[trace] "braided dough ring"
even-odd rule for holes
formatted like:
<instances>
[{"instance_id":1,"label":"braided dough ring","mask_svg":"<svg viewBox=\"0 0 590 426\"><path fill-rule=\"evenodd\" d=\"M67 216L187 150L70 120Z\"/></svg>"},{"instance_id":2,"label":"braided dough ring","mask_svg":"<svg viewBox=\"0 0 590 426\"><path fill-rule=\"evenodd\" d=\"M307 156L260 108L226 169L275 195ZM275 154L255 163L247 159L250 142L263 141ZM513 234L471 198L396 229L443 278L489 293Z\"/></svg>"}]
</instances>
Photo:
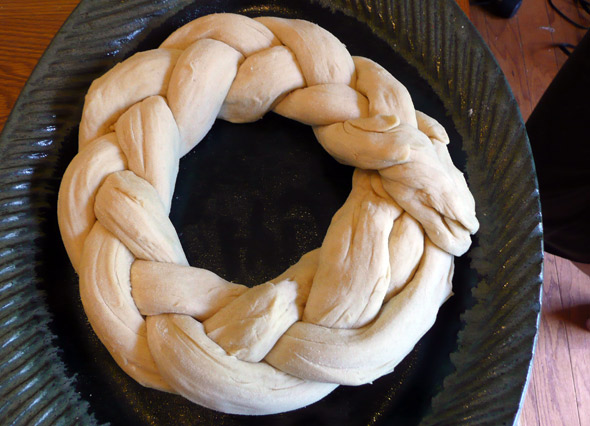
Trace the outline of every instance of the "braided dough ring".
<instances>
[{"instance_id":1,"label":"braided dough ring","mask_svg":"<svg viewBox=\"0 0 590 426\"><path fill-rule=\"evenodd\" d=\"M82 302L93 329L123 370L144 386L180 394L199 404L225 413L268 414L296 409L319 400L340 384L361 385L392 371L434 322L440 305L450 296L454 256L465 253L478 226L473 200L462 174L453 166L445 144L449 142L445 129L435 120L415 110L409 93L388 71L367 58L353 57L333 35L311 22L270 17L252 18L231 14L217 14L198 18L174 32L158 49L137 53L93 82L86 97L79 137L79 151L64 175L58 202L59 224L65 247L79 277ZM319 143L338 161L356 167L351 194L332 220L323 243L275 279L252 288L230 283L209 271L189 266L176 232L168 217L180 158L198 144L218 117L236 123L255 121L271 111L312 126Z\"/></svg>"}]
</instances>

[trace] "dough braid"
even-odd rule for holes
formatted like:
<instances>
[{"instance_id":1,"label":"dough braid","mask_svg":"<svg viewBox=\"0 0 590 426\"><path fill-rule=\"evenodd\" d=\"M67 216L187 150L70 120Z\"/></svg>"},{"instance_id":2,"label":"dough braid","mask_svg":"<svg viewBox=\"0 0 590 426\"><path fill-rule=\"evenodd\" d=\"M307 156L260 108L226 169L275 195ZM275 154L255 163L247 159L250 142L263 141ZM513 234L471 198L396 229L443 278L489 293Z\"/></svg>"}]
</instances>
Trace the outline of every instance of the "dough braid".
<instances>
[{"instance_id":1,"label":"dough braid","mask_svg":"<svg viewBox=\"0 0 590 426\"><path fill-rule=\"evenodd\" d=\"M306 21L266 17L252 19L234 14L215 14L196 19L174 32L158 49L137 53L93 82L86 97L79 135L79 151L64 175L58 202L59 225L67 252L80 278L81 298L92 327L122 369L143 385L180 394L203 406L228 413L267 414L292 410L319 400L340 384L357 385L370 382L392 371L434 322L440 305L450 296L454 256L465 253L478 226L473 200L462 174L453 166L447 150L448 136L437 121L415 110L408 90L381 66L363 57L351 57L343 44L323 28ZM176 232L168 217L180 158L198 144L218 118L237 123L256 121L270 111L312 126L319 143L339 162L356 167L351 194L333 219L321 247L309 253L275 279L252 288L228 282L209 271L189 266Z\"/></svg>"}]
</instances>

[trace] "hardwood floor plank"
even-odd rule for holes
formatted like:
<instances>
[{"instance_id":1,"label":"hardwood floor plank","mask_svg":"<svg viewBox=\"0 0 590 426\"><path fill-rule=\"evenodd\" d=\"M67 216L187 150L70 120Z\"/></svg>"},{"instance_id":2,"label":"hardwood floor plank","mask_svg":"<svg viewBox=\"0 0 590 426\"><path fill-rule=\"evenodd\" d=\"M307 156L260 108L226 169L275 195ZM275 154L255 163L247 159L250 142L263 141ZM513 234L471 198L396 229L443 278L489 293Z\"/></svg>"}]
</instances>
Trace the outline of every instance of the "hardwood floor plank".
<instances>
[{"instance_id":1,"label":"hardwood floor plank","mask_svg":"<svg viewBox=\"0 0 590 426\"><path fill-rule=\"evenodd\" d=\"M543 313L539 330L537 353L535 359L536 374L534 375L537 406L541 425L552 426L560 424L571 426L580 425L580 421L576 404L576 396L572 370L572 364L568 347L568 338L565 323L561 318L560 314L563 310L563 304L561 299L560 284L556 260L554 256L547 254L545 262L545 277L543 289Z\"/></svg>"},{"instance_id":2,"label":"hardwood floor plank","mask_svg":"<svg viewBox=\"0 0 590 426\"><path fill-rule=\"evenodd\" d=\"M485 38L492 52L505 74L509 84L520 107L523 117L528 117L532 109L531 99L527 79L521 39L518 27L518 17L510 19L505 19L493 16L488 13L483 13L483 19L486 33ZM482 28L479 23L478 28L483 35ZM471 9L475 12L476 6Z\"/></svg>"},{"instance_id":3,"label":"hardwood floor plank","mask_svg":"<svg viewBox=\"0 0 590 426\"><path fill-rule=\"evenodd\" d=\"M469 0L455 0L456 2L469 19L470 16L470 5Z\"/></svg>"},{"instance_id":4,"label":"hardwood floor plank","mask_svg":"<svg viewBox=\"0 0 590 426\"><path fill-rule=\"evenodd\" d=\"M521 37L525 68L526 77L529 91L531 108L534 109L540 98L555 76L558 70L553 44L554 44L546 8L544 4L545 0L530 0L523 2L518 14L518 28ZM523 118L525 121L529 118L523 114Z\"/></svg>"},{"instance_id":5,"label":"hardwood floor plank","mask_svg":"<svg viewBox=\"0 0 590 426\"><path fill-rule=\"evenodd\" d=\"M47 4L46 0L40 0L23 2L19 0L0 0L0 37L4 40L18 40L17 44L21 48L8 51L0 51L0 62L11 65L0 69L0 102L2 113L0 113L0 133L3 128L7 117L31 72L52 39L52 35L60 28L64 21L64 15L75 8L79 0L63 0L55 4L51 9L38 7L42 4ZM19 31L13 31L16 26Z\"/></svg>"},{"instance_id":6,"label":"hardwood floor plank","mask_svg":"<svg viewBox=\"0 0 590 426\"><path fill-rule=\"evenodd\" d=\"M577 28L563 18L554 10L551 7L547 6L550 27L554 29L553 38L555 43L568 43L577 45L587 31ZM564 14L581 23L588 24L588 21L580 19L579 7L571 0L553 0L554 5L561 10ZM556 48L555 53L559 69L567 59L567 56L560 50Z\"/></svg>"},{"instance_id":7,"label":"hardwood floor plank","mask_svg":"<svg viewBox=\"0 0 590 426\"><path fill-rule=\"evenodd\" d=\"M487 13L482 7L478 6L471 6L470 11L470 20L480 33L483 39L487 42L488 38L489 38L485 21L485 17Z\"/></svg>"},{"instance_id":8,"label":"hardwood floor plank","mask_svg":"<svg viewBox=\"0 0 590 426\"><path fill-rule=\"evenodd\" d=\"M521 426L536 426L540 424L539 411L537 406L536 393L536 386L534 378L535 376L535 366L534 364L532 375L529 384L526 397L525 397L522 410L521 411L518 424Z\"/></svg>"},{"instance_id":9,"label":"hardwood floor plank","mask_svg":"<svg viewBox=\"0 0 590 426\"><path fill-rule=\"evenodd\" d=\"M557 269L559 277L560 289L563 306L562 316L566 326L569 352L571 361L576 400L580 422L584 426L590 426L590 416L588 412L590 405L590 333L585 327L585 322L590 316L590 277L582 272L569 261L561 258Z\"/></svg>"}]
</instances>

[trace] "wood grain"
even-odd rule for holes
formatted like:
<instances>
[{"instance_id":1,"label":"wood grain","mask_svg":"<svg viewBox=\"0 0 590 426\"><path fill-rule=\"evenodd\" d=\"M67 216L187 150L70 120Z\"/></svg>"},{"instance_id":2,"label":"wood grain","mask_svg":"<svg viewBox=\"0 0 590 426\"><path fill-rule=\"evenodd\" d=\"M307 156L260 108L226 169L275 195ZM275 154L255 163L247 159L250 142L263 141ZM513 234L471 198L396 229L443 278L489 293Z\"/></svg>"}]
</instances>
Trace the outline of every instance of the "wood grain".
<instances>
[{"instance_id":1,"label":"wood grain","mask_svg":"<svg viewBox=\"0 0 590 426\"><path fill-rule=\"evenodd\" d=\"M547 4L548 22L548 26L553 29L553 37L554 43L567 43L577 45L585 33L585 30L577 28L566 21L555 11ZM571 0L553 0L554 5L558 8L565 14L577 22L586 25L590 25L590 21L581 12L580 7L576 6L575 2ZM567 56L557 48L555 51L556 61L560 68L567 59Z\"/></svg>"},{"instance_id":2,"label":"wood grain","mask_svg":"<svg viewBox=\"0 0 590 426\"><path fill-rule=\"evenodd\" d=\"M489 47L504 71L523 115L528 117L532 110L532 105L529 88L527 83L526 66L522 46L522 41L518 24L518 18L509 19L509 20L497 17L490 14L484 13L483 17L480 21L486 27L479 30L485 30L486 40L493 40L493 43L489 43ZM476 14L474 7L472 15Z\"/></svg>"},{"instance_id":3,"label":"wood grain","mask_svg":"<svg viewBox=\"0 0 590 426\"><path fill-rule=\"evenodd\" d=\"M590 333L580 326L590 315L590 277L580 272L571 262L548 254L545 263L545 280L542 318L532 377L519 422L524 425L577 425L590 426L590 356ZM560 41L577 44L585 32L569 25L547 6L546 0L524 0L521 9L515 17L507 21L492 17L479 7L469 7L468 0L457 0L492 49L512 88L526 118L566 58L565 54L549 46ZM6 119L28 77L54 35L77 4L78 0L0 0L0 131L4 126ZM580 18L580 22L590 23L571 0L553 0L564 11Z\"/></svg>"},{"instance_id":4,"label":"wood grain","mask_svg":"<svg viewBox=\"0 0 590 426\"><path fill-rule=\"evenodd\" d=\"M567 262L562 264L558 270L559 287L562 303L562 311L558 313L561 320L565 323L567 335L575 393L575 399L581 426L590 426L590 416L588 412L590 405L590 383L588 370L590 366L590 333L585 327L585 322L590 316L590 278L571 263Z\"/></svg>"},{"instance_id":5,"label":"wood grain","mask_svg":"<svg viewBox=\"0 0 590 426\"><path fill-rule=\"evenodd\" d=\"M525 122L551 81L567 58L565 54L554 46L558 43L564 42L576 45L586 32L574 27L561 18L548 5L547 0L524 0L519 12L512 18L508 20L493 16L480 7L471 7L471 20L486 41L504 72L519 105ZM571 16L579 16L579 11L570 0L553 0L556 5ZM581 17L579 22L585 22Z\"/></svg>"},{"instance_id":6,"label":"wood grain","mask_svg":"<svg viewBox=\"0 0 590 426\"><path fill-rule=\"evenodd\" d=\"M33 1L11 0L1 0L0 5L0 132L3 128L5 122L30 74L55 34L72 11L79 2L78 0L37 0Z\"/></svg>"},{"instance_id":7,"label":"wood grain","mask_svg":"<svg viewBox=\"0 0 590 426\"><path fill-rule=\"evenodd\" d=\"M580 425L580 420L577 408L570 403L575 395L575 390L571 367L572 363L569 351L561 348L569 348L567 328L565 322L559 319L564 310L559 283L559 275L554 256L548 256L545 263L546 273L543 289L543 312L539 331L537 351L540 358L547 355L551 355L551 359L541 363L537 363L535 374L532 378L535 384L537 407L542 426L553 426L555 414L559 413L560 419L566 425Z\"/></svg>"},{"instance_id":8,"label":"wood grain","mask_svg":"<svg viewBox=\"0 0 590 426\"><path fill-rule=\"evenodd\" d=\"M457 3L462 10L466 15L468 17L470 17L470 5L469 0L456 0Z\"/></svg>"},{"instance_id":9,"label":"wood grain","mask_svg":"<svg viewBox=\"0 0 590 426\"><path fill-rule=\"evenodd\" d=\"M555 49L551 30L547 27L548 15L545 5L530 1L524 1L515 19L517 24L520 37L524 63L524 74L529 96L527 100L530 104L525 111L531 111L537 103L540 97L550 83L557 72L558 68L555 58ZM522 113L528 118L529 113Z\"/></svg>"},{"instance_id":10,"label":"wood grain","mask_svg":"<svg viewBox=\"0 0 590 426\"><path fill-rule=\"evenodd\" d=\"M525 397L521 414L518 420L520 426L529 425L540 425L539 410L536 395L537 394L535 380L531 379L528 386L527 393Z\"/></svg>"}]
</instances>

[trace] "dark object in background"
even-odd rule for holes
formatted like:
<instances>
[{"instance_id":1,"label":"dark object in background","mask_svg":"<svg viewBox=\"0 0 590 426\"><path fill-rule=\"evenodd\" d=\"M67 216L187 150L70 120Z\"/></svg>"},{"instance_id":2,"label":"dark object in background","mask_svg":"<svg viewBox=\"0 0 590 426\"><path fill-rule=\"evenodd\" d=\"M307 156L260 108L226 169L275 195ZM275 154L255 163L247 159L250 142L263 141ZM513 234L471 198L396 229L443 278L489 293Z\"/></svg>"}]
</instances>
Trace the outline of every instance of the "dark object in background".
<instances>
[{"instance_id":1,"label":"dark object in background","mask_svg":"<svg viewBox=\"0 0 590 426\"><path fill-rule=\"evenodd\" d=\"M522 0L474 0L470 3L474 5L479 5L484 7L492 13L499 16L503 18L510 18L514 16L522 4Z\"/></svg>"},{"instance_id":2,"label":"dark object in background","mask_svg":"<svg viewBox=\"0 0 590 426\"><path fill-rule=\"evenodd\" d=\"M542 97L526 123L538 177L543 219L545 250L549 252L577 262L590 263L590 32L587 32L582 40L571 54Z\"/></svg>"},{"instance_id":3,"label":"dark object in background","mask_svg":"<svg viewBox=\"0 0 590 426\"><path fill-rule=\"evenodd\" d=\"M586 29L587 31L590 27L572 18L565 13L554 4L553 0L548 0L548 3L553 10L565 20L574 26L581 29ZM574 0L574 3L578 5L581 9L588 14L590 14L590 3L586 0ZM568 51L565 53L569 55Z\"/></svg>"}]
</instances>

